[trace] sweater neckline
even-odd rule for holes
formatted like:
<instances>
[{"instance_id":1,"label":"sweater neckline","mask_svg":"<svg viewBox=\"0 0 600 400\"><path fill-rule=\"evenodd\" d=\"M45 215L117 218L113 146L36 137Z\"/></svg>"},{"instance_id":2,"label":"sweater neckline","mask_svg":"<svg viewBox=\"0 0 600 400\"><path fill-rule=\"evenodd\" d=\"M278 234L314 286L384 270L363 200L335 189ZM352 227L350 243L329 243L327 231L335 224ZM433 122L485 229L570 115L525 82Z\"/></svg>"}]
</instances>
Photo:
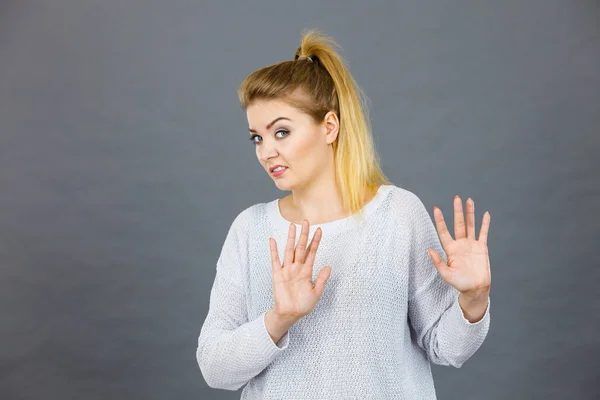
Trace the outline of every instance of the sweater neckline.
<instances>
[{"instance_id":1,"label":"sweater neckline","mask_svg":"<svg viewBox=\"0 0 600 400\"><path fill-rule=\"evenodd\" d=\"M336 220L320 224L311 224L309 230L309 237L320 227L324 236L328 236L342 232L356 227L361 223L355 218L357 214L362 211L365 219L375 212L387 193L392 189L393 185L380 185L374 197L358 212L350 216ZM267 211L272 224L279 231L287 233L292 222L283 217L280 210L279 205L280 197L267 204ZM296 235L299 236L301 232L301 224L296 224Z\"/></svg>"}]
</instances>

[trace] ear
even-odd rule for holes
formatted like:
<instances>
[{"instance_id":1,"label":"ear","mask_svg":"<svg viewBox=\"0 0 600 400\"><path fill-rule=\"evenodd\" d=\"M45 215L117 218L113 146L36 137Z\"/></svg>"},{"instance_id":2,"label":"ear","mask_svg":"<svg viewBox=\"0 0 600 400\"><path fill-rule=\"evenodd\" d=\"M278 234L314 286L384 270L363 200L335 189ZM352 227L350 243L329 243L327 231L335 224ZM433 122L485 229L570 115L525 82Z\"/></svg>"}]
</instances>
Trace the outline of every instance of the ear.
<instances>
[{"instance_id":1,"label":"ear","mask_svg":"<svg viewBox=\"0 0 600 400\"><path fill-rule=\"evenodd\" d=\"M336 139L339 132L339 120L336 113L330 110L324 117L323 126L325 127L326 139L327 144L333 143Z\"/></svg>"}]
</instances>

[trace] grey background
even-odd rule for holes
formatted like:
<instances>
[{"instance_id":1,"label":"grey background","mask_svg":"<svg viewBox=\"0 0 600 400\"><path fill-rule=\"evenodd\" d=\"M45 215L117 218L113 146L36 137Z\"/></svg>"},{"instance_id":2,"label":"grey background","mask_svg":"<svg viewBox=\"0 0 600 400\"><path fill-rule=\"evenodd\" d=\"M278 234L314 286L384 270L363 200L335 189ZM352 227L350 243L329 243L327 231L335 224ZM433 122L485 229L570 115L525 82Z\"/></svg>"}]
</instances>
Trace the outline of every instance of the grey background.
<instances>
[{"instance_id":1,"label":"grey background","mask_svg":"<svg viewBox=\"0 0 600 400\"><path fill-rule=\"evenodd\" d=\"M371 120L386 174L397 185L417 193L430 211L438 204L451 224L453 195L475 198L478 233L484 210L492 212L489 244L492 275L492 320L488 337L477 353L461 368L432 366L439 399L591 399L600 397L600 301L597 295L600 194L598 167L600 108L600 6L598 1L424 1L386 2L306 1L286 4L279 1L225 3L189 1L2 1L0 9L0 399L236 399L240 393L212 389L206 386L195 360L197 337L206 312L218 254L233 218L247 206L285 196L259 166L235 92L243 77L259 67L292 58L303 28L319 28L339 42L353 74L371 100Z\"/></svg>"}]
</instances>

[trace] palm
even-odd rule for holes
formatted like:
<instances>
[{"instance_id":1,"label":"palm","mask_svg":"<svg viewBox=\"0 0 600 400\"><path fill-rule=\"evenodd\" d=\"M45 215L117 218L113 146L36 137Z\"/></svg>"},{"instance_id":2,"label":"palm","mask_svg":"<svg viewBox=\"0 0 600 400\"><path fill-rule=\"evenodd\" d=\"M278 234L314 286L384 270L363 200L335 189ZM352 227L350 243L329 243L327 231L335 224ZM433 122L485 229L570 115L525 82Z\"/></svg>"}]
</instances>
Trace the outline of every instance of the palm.
<instances>
[{"instance_id":1,"label":"palm","mask_svg":"<svg viewBox=\"0 0 600 400\"><path fill-rule=\"evenodd\" d=\"M434 210L434 216L438 233L447 258L447 265L435 250L430 249L430 255L443 280L461 292L466 292L482 290L489 288L491 281L491 275L487 243L490 220L489 212L484 213L479 239L475 238L474 204L472 199L467 199L467 212L466 225L463 213L461 199L457 196L454 201L454 227L456 240L452 238L445 223L441 210L437 206Z\"/></svg>"},{"instance_id":2,"label":"palm","mask_svg":"<svg viewBox=\"0 0 600 400\"><path fill-rule=\"evenodd\" d=\"M302 315L307 314L313 309L316 304L318 297L313 289L312 276L312 269L305 268L295 276L288 276L291 274L287 274L284 267L280 278L274 278L272 283L274 295L277 305L287 305L289 309L279 311L291 313L296 313Z\"/></svg>"},{"instance_id":3,"label":"palm","mask_svg":"<svg viewBox=\"0 0 600 400\"><path fill-rule=\"evenodd\" d=\"M312 311L316 305L323 292L325 284L329 278L331 270L329 266L322 268L318 275L314 287L312 282L313 266L316 254L321 239L322 229L317 228L310 243L307 248L309 229L309 222L305 219L302 224L302 229L298 245L295 246L296 229L295 224L290 224L284 258L284 264L280 263L275 239L270 239L270 244L272 267L272 286L276 312L280 315L294 319L298 319Z\"/></svg>"}]
</instances>

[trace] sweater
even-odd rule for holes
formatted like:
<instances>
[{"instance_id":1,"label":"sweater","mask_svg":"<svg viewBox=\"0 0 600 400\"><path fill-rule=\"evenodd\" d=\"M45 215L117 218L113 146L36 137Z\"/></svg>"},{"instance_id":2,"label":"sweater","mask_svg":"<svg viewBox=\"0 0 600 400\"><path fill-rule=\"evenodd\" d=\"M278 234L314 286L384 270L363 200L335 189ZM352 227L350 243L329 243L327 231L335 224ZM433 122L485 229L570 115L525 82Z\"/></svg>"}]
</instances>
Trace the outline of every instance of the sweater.
<instances>
[{"instance_id":1,"label":"sweater","mask_svg":"<svg viewBox=\"0 0 600 400\"><path fill-rule=\"evenodd\" d=\"M228 231L216 265L215 276L210 295L208 313L200 330L196 358L202 375L209 387L227 390L242 390L240 399L437 399L430 363L460 368L483 343L490 325L490 298L483 318L473 324L467 320L458 302L459 291L443 281L427 252L427 248L433 248L448 262L436 229L422 201L411 191L392 185L381 185L376 194L361 210L365 218L361 222L352 216L317 225L310 225L308 244L318 227L322 228L322 236L313 265L313 284L321 268L331 266L332 270L321 297L312 312L298 320L276 344L265 327L264 314L275 305L272 289L272 265L268 237L276 239L279 257L282 263L290 223L280 214L279 199L246 208L236 216ZM301 232L301 225L296 224L296 244Z\"/></svg>"}]
</instances>

